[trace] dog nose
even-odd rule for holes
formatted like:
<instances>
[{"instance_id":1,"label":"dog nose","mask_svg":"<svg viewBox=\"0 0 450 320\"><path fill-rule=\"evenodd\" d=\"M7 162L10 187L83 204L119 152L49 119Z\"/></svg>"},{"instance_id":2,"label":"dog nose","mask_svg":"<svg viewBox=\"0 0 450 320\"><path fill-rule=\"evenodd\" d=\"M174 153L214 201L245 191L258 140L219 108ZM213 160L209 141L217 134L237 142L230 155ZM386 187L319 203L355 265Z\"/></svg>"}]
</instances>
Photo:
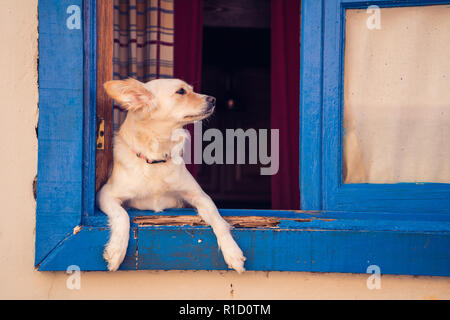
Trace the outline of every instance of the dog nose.
<instances>
[{"instance_id":1,"label":"dog nose","mask_svg":"<svg viewBox=\"0 0 450 320\"><path fill-rule=\"evenodd\" d=\"M206 102L207 101L209 105L214 106L215 106L216 102L216 98L211 96L209 96L206 98Z\"/></svg>"}]
</instances>

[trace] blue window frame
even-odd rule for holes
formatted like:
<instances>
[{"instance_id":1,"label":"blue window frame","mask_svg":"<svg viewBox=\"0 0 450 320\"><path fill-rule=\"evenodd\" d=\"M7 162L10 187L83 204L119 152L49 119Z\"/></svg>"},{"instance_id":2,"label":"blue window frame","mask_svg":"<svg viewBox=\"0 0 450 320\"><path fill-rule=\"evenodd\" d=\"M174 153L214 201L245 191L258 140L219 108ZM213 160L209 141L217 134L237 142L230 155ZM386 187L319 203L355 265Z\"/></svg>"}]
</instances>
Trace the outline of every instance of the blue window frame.
<instances>
[{"instance_id":1,"label":"blue window frame","mask_svg":"<svg viewBox=\"0 0 450 320\"><path fill-rule=\"evenodd\" d=\"M323 66L322 93L322 131L323 137L330 137L322 139L322 177L323 188L321 210L366 211L415 212L450 212L450 184L434 183L362 184L344 184L342 180L342 169L343 101L343 80L345 20L345 10L355 8L366 8L370 5L389 6L426 5L443 3L448 1L358 1L343 0L341 1L325 1L324 22L322 34L323 40ZM306 113L309 107L305 104Z\"/></svg>"},{"instance_id":2,"label":"blue window frame","mask_svg":"<svg viewBox=\"0 0 450 320\"><path fill-rule=\"evenodd\" d=\"M300 176L302 211L242 210L220 210L223 216L258 216L271 218L271 225L254 228L236 228L232 232L247 258L246 270L262 270L365 273L369 265L378 265L383 274L450 275L450 216L443 206L439 207L422 201L419 209L410 202L391 202L381 212L354 202L351 206L338 201L345 196L340 190L342 185L335 174L340 165L340 105L343 10L348 7L371 5L405 5L428 4L423 1L396 1L302 0L301 107ZM109 234L106 216L94 207L95 187L96 15L96 0L39 0L39 50L40 54L39 73L40 116L39 131L36 245L35 266L42 271L65 271L69 265L77 265L83 270L108 270L101 254ZM227 268L218 249L212 230L204 226L148 226L139 223L135 218L156 213L131 210L130 244L121 270L152 269L193 269L222 270ZM81 9L83 22L80 29L67 27L66 20L75 12L66 10L74 5ZM157 215L195 215L191 209L167 210ZM370 186L354 185L361 198ZM417 186L404 186L405 197L409 197L408 188ZM380 194L391 191L380 185ZM440 188L432 183L423 188ZM370 201L375 202L380 198L373 197Z\"/></svg>"},{"instance_id":3,"label":"blue window frame","mask_svg":"<svg viewBox=\"0 0 450 320\"><path fill-rule=\"evenodd\" d=\"M450 184L436 183L360 184L343 184L342 177L343 93L343 77L345 29L345 9L366 8L372 4L382 7L443 4L449 1L426 1L412 0L392 1L388 0L366 1L341 0L339 1L304 1L303 27L312 31L303 33L302 49L304 53L302 63L303 68L302 87L302 144L301 164L302 208L310 210L361 211L382 211L410 213L415 212L450 213ZM310 12L311 16L306 16L305 11Z\"/></svg>"}]
</instances>

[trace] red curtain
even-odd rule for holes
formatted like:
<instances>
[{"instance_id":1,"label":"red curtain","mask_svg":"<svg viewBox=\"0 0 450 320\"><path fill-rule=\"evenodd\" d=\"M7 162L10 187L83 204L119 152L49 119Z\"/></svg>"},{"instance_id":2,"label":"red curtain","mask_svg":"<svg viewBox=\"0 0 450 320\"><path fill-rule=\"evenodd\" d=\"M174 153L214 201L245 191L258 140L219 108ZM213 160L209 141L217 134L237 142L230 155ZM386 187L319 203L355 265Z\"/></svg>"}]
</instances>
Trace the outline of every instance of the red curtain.
<instances>
[{"instance_id":1,"label":"red curtain","mask_svg":"<svg viewBox=\"0 0 450 320\"><path fill-rule=\"evenodd\" d=\"M203 0L174 0L174 19L175 37L174 52L174 77L181 79L194 86L195 91L200 92L201 88L202 52L203 20ZM190 125L186 128L190 131L191 137L191 156L193 159L193 154L194 150L193 145L193 125ZM195 164L187 164L187 168L195 177L197 172Z\"/></svg>"},{"instance_id":2,"label":"red curtain","mask_svg":"<svg viewBox=\"0 0 450 320\"><path fill-rule=\"evenodd\" d=\"M272 177L272 209L300 209L299 174L299 114L300 52L300 0L271 0L271 40L272 44L271 61L271 129L279 129L280 141L279 155L280 160L278 173Z\"/></svg>"}]
</instances>

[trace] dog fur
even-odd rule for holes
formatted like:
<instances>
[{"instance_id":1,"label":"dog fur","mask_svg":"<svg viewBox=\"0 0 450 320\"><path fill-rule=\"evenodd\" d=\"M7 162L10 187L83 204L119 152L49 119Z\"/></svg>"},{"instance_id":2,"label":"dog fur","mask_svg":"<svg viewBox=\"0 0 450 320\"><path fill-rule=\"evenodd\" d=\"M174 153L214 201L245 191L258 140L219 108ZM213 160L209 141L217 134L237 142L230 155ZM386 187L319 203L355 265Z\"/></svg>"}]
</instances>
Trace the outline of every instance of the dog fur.
<instances>
[{"instance_id":1,"label":"dog fur","mask_svg":"<svg viewBox=\"0 0 450 320\"><path fill-rule=\"evenodd\" d=\"M244 271L245 258L241 250L232 237L229 224L221 217L213 201L201 188L186 168L184 162L176 162L169 156L180 142L172 139L173 132L187 124L207 118L214 112L215 98L193 92L193 87L178 79L161 79L150 81L145 84L133 79L108 81L104 86L106 92L128 112L127 116L119 131L114 138L114 160L111 174L107 182L97 194L97 204L102 211L107 214L110 228L110 238L104 250L104 257L111 272L117 270L124 259L128 245L130 226L129 217L123 205L142 210L153 210L158 212L168 208L178 208L187 203L194 207L202 219L211 226L217 238L218 245L228 266L240 273ZM162 163L149 164L145 159L167 161Z\"/></svg>"}]
</instances>

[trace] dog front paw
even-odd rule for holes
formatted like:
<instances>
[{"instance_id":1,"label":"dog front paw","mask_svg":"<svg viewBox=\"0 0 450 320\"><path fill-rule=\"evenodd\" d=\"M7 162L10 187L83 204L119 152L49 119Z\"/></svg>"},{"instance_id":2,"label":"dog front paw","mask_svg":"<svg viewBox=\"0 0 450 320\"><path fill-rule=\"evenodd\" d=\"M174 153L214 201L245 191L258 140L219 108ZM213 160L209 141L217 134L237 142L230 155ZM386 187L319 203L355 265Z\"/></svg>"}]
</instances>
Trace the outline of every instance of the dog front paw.
<instances>
[{"instance_id":1,"label":"dog front paw","mask_svg":"<svg viewBox=\"0 0 450 320\"><path fill-rule=\"evenodd\" d=\"M218 240L219 246L223 254L225 262L227 263L228 267L236 271L240 274L245 271L244 264L246 259L242 251L236 243L230 234L223 236Z\"/></svg>"},{"instance_id":2,"label":"dog front paw","mask_svg":"<svg viewBox=\"0 0 450 320\"><path fill-rule=\"evenodd\" d=\"M110 243L106 247L103 254L104 259L107 261L108 265L108 270L111 271L117 271L119 267L124 259L126 252L126 247L124 248L114 244Z\"/></svg>"}]
</instances>

